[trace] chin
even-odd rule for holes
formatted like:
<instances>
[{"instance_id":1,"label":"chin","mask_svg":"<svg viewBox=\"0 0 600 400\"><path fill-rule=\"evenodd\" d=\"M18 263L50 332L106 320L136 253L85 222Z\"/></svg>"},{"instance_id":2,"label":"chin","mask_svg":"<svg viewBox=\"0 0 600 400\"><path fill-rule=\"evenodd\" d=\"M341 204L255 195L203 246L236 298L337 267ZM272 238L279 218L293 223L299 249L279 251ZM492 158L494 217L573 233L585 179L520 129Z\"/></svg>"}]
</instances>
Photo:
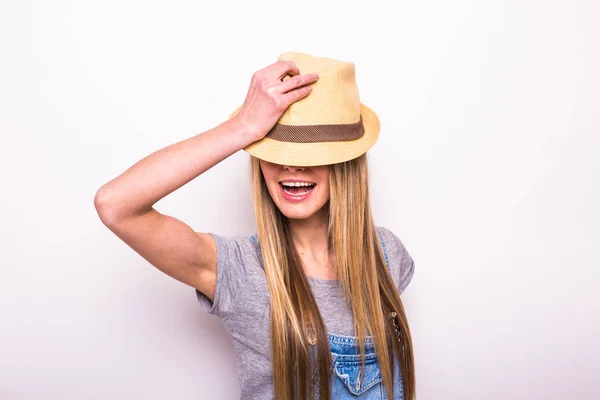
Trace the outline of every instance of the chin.
<instances>
[{"instance_id":1,"label":"chin","mask_svg":"<svg viewBox=\"0 0 600 400\"><path fill-rule=\"evenodd\" d=\"M303 206L294 206L294 205L282 207L278 205L279 210L283 215L289 219L300 220L305 220L310 218L318 214L321 214L321 211L326 211L327 207L323 206L321 208L315 207L316 206L311 207L307 205L309 207Z\"/></svg>"}]
</instances>

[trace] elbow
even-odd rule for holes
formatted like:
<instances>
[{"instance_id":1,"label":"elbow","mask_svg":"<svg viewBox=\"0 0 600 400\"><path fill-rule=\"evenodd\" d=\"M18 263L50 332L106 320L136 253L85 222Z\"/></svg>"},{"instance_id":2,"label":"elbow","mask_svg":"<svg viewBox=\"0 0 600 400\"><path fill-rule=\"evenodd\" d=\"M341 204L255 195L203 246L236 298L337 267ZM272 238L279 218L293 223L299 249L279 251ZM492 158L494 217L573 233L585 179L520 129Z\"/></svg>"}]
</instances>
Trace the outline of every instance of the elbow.
<instances>
[{"instance_id":1,"label":"elbow","mask_svg":"<svg viewBox=\"0 0 600 400\"><path fill-rule=\"evenodd\" d=\"M116 209L114 205L111 201L111 196L109 192L102 186L96 193L94 197L94 206L96 210L99 217L104 225L110 228L112 226L116 223Z\"/></svg>"},{"instance_id":2,"label":"elbow","mask_svg":"<svg viewBox=\"0 0 600 400\"><path fill-rule=\"evenodd\" d=\"M104 225L114 232L118 230L120 226L124 224L132 218L145 214L147 211L136 211L124 205L132 203L132 202L125 198L125 199L117 192L104 186L103 185L96 193L94 197L94 206L100 219Z\"/></svg>"}]
</instances>

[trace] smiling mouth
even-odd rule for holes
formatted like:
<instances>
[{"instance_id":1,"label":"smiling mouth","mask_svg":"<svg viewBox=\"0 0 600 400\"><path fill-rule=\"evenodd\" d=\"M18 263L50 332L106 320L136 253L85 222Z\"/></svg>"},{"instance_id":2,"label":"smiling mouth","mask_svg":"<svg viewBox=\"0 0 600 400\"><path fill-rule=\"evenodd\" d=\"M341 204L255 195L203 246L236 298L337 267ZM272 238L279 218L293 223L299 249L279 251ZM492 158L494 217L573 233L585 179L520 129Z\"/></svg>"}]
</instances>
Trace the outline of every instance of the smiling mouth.
<instances>
[{"instance_id":1,"label":"smiling mouth","mask_svg":"<svg viewBox=\"0 0 600 400\"><path fill-rule=\"evenodd\" d=\"M282 188L285 193L292 196L302 196L308 193L316 187L316 183L300 182L280 182L279 184Z\"/></svg>"}]
</instances>

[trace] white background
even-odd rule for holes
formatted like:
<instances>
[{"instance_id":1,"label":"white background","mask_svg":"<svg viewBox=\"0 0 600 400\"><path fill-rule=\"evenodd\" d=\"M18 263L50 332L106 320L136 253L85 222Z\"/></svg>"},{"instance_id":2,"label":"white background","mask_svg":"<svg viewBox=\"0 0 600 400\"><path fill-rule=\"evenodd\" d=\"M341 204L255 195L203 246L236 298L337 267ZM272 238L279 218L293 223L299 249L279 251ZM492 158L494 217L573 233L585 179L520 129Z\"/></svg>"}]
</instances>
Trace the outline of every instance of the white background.
<instances>
[{"instance_id":1,"label":"white background","mask_svg":"<svg viewBox=\"0 0 600 400\"><path fill-rule=\"evenodd\" d=\"M600 138L600 55L600 3L593 1L293 1L33 1L2 1L0 8L0 274L0 399L235 399L239 397L234 348L219 320L199 310L193 290L153 268L102 225L92 204L96 190L145 155L217 125L242 103L252 72L275 61L280 52L291 50L355 62L362 102L377 111L383 125L380 140L370 152L373 211L378 225L389 227L401 238L416 262L416 276L403 296L413 331L419 399L600 399L600 296L598 292L600 260ZM253 233L254 225L248 185L248 156L241 151L155 205L158 210L188 222L194 229L228 235Z\"/></svg>"}]
</instances>

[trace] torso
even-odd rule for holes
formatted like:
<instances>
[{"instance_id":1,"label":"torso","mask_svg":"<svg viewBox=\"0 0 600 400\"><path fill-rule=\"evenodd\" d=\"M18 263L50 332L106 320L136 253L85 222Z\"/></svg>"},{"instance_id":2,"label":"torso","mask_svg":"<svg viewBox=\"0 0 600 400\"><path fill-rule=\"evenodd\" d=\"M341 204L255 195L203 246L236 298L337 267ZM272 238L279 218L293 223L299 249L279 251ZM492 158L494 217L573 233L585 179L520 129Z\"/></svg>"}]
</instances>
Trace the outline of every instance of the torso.
<instances>
[{"instance_id":1,"label":"torso","mask_svg":"<svg viewBox=\"0 0 600 400\"><path fill-rule=\"evenodd\" d=\"M261 262L260 247L255 238L240 237L232 238L215 236L217 251L221 253L218 259L218 275L218 284L213 305L202 293L197 292L200 303L207 309L221 318L226 329L233 339L238 357L238 367L242 399L273 399L273 381L270 351L270 299L267 281ZM351 309L338 280L308 277L309 282L327 331L337 376L332 378L332 388L340 391L335 398L370 399L380 399L383 386L377 377L378 366L370 365L371 378L364 376L356 383L359 371L353 368L352 356L349 352L354 351L354 327ZM390 269L393 276L401 276L400 270L402 266L401 260L395 259L390 264ZM338 353L345 354L342 358Z\"/></svg>"}]
</instances>

